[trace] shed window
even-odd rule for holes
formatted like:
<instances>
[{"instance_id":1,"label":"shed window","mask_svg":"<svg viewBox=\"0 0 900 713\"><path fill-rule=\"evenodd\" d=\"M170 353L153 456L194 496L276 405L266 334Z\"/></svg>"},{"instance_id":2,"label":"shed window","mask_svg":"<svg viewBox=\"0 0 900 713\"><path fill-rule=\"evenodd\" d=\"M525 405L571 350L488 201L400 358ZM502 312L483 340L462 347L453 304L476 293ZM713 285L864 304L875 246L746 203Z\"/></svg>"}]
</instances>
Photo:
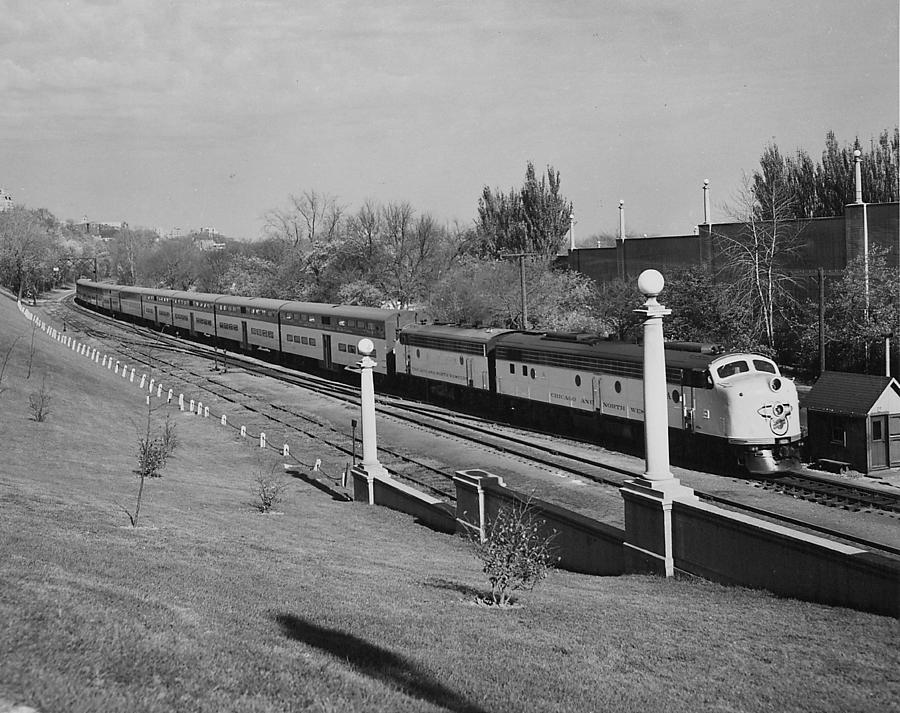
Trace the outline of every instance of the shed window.
<instances>
[{"instance_id":1,"label":"shed window","mask_svg":"<svg viewBox=\"0 0 900 713\"><path fill-rule=\"evenodd\" d=\"M844 424L837 422L832 422L831 431L831 443L837 445L846 446L846 430Z\"/></svg>"},{"instance_id":2,"label":"shed window","mask_svg":"<svg viewBox=\"0 0 900 713\"><path fill-rule=\"evenodd\" d=\"M884 441L883 422L880 418L872 420L872 441Z\"/></svg>"}]
</instances>

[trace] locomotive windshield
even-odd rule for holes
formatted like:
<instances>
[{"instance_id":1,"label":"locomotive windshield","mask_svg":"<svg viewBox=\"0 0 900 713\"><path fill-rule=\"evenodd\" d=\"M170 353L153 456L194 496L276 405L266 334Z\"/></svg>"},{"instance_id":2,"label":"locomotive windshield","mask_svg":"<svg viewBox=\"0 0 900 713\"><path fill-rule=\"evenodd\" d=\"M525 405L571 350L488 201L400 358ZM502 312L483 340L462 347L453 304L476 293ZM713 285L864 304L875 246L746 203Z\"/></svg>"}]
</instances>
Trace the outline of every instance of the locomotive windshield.
<instances>
[{"instance_id":1,"label":"locomotive windshield","mask_svg":"<svg viewBox=\"0 0 900 713\"><path fill-rule=\"evenodd\" d=\"M736 374L748 372L749 370L749 365L745 360L741 359L742 360L734 360L717 368L717 374L719 378L724 379L728 378Z\"/></svg>"},{"instance_id":2,"label":"locomotive windshield","mask_svg":"<svg viewBox=\"0 0 900 713\"><path fill-rule=\"evenodd\" d=\"M735 359L717 368L716 371L719 379L726 379L735 375L748 372L752 370L758 372L776 374L778 373L777 368L774 363L766 359L758 358L752 358L748 363L748 359Z\"/></svg>"}]
</instances>

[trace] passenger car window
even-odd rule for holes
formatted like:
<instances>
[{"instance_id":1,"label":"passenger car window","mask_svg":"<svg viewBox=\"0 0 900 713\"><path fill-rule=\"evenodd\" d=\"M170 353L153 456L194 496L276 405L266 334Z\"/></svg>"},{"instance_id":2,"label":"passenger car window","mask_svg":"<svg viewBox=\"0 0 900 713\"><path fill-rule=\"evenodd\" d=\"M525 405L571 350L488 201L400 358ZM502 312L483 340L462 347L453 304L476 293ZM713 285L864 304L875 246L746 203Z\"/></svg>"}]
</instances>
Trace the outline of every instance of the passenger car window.
<instances>
[{"instance_id":1,"label":"passenger car window","mask_svg":"<svg viewBox=\"0 0 900 713\"><path fill-rule=\"evenodd\" d=\"M718 366L717 373L720 379L725 379L739 373L744 373L749 371L749 367L746 361L742 360L737 360L719 367Z\"/></svg>"}]
</instances>

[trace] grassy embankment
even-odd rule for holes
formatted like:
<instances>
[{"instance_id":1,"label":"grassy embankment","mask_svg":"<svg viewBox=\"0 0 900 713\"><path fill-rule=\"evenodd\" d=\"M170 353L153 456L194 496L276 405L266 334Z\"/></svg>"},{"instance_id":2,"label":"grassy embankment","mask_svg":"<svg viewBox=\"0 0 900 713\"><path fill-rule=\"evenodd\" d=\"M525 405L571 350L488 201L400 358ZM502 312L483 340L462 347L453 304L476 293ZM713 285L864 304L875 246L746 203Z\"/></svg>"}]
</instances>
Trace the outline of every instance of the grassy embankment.
<instances>
[{"instance_id":1,"label":"grassy embankment","mask_svg":"<svg viewBox=\"0 0 900 713\"><path fill-rule=\"evenodd\" d=\"M523 607L501 611L473 605L474 596L487 590L479 568L460 539L432 532L391 511L335 501L302 481L292 480L280 514L263 515L254 509L251 487L260 452L211 422L175 413L180 445L161 479L147 483L139 528L133 530L120 506L131 509L137 490L136 443L146 412L140 391L37 333L32 378L25 379L31 329L10 301L0 299L0 362L16 335L22 335L11 356L0 394L0 702L26 704L44 711L601 711L897 711L900 687L897 620L776 598L757 591L641 576L598 578L559 572L522 599ZM43 424L30 420L29 393L39 390L44 374L52 397L50 418Z\"/></svg>"}]
</instances>

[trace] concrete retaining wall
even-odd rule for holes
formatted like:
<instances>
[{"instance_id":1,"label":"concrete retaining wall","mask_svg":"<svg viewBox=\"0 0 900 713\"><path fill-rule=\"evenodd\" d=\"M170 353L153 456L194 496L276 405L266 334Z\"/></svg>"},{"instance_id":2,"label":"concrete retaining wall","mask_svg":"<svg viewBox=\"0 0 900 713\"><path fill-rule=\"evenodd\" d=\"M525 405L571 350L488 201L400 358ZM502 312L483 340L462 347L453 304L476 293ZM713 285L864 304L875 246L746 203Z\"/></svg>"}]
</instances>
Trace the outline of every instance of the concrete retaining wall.
<instances>
[{"instance_id":1,"label":"concrete retaining wall","mask_svg":"<svg viewBox=\"0 0 900 713\"><path fill-rule=\"evenodd\" d=\"M672 508L674 558L676 568L719 582L769 590L779 595L825 604L843 606L900 618L900 563L855 547L844 545L700 502L691 504L675 501Z\"/></svg>"},{"instance_id":2,"label":"concrete retaining wall","mask_svg":"<svg viewBox=\"0 0 900 713\"><path fill-rule=\"evenodd\" d=\"M824 604L842 606L900 618L900 564L895 560L704 503L677 499L672 502L671 519L674 568L718 582L768 590L778 595ZM412 515L423 523L442 532L458 531L484 537L484 528L504 504L529 501L546 534L554 533L560 568L594 575L618 575L631 571L626 555L629 532L508 489L500 477L479 469L458 471L454 478L457 495L456 512L447 504L391 478L369 477L364 471L353 469L355 499L381 505ZM659 524L640 519L630 525L639 531ZM649 510L644 519L658 517Z\"/></svg>"},{"instance_id":3,"label":"concrete retaining wall","mask_svg":"<svg viewBox=\"0 0 900 713\"><path fill-rule=\"evenodd\" d=\"M438 531L452 533L456 531L456 523L454 509L447 503L437 498L425 494L393 478L377 476L371 476L361 469L354 467L351 471L353 479L354 500L367 502L409 514L427 526Z\"/></svg>"}]
</instances>

